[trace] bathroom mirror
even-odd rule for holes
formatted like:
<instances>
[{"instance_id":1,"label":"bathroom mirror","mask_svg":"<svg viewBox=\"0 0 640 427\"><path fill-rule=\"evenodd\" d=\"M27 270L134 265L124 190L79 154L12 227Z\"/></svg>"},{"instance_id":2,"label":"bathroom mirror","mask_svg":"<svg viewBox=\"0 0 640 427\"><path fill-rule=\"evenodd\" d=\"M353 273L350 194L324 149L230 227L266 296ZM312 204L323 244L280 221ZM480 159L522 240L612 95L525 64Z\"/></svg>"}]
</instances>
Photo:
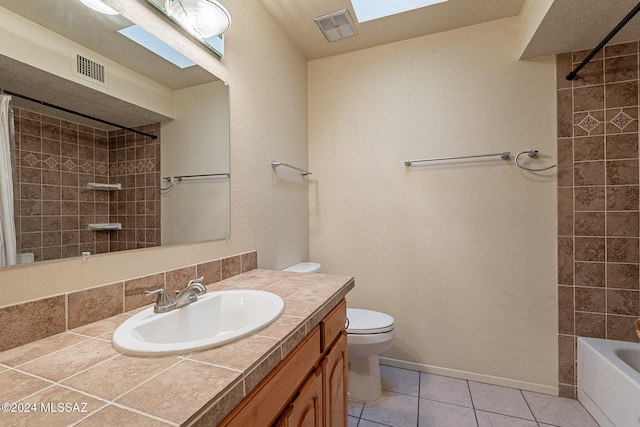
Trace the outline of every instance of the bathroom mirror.
<instances>
[{"instance_id":1,"label":"bathroom mirror","mask_svg":"<svg viewBox=\"0 0 640 427\"><path fill-rule=\"evenodd\" d=\"M34 261L80 256L85 251L100 253L229 238L229 88L214 75L194 64L175 65L117 31L134 25L120 15L102 15L85 7L79 0L0 0L0 88L92 117L159 136L158 140L14 96L12 101L17 118L16 132L22 140L17 145L17 232L28 232L28 242L20 242L21 253L33 253ZM89 76L75 73L79 57L104 66L105 81L88 81ZM121 189L91 187L89 183L120 185Z\"/></svg>"}]
</instances>

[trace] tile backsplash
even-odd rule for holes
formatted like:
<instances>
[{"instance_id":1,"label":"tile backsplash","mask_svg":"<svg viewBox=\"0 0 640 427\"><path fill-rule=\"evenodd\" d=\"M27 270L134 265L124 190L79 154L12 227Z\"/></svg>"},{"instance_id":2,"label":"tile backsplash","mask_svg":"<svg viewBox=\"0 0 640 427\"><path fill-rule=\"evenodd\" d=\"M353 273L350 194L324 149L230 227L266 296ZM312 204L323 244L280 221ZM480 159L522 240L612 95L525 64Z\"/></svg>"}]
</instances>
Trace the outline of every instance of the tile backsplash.
<instances>
[{"instance_id":1,"label":"tile backsplash","mask_svg":"<svg viewBox=\"0 0 640 427\"><path fill-rule=\"evenodd\" d=\"M640 314L640 291L639 280L640 246L638 132L639 43L635 42L606 47L586 65L572 82L564 78L590 51L581 51L557 55L558 167L558 285L559 375L560 395L568 397L576 397L576 341L578 336L637 341L633 322Z\"/></svg>"},{"instance_id":2,"label":"tile backsplash","mask_svg":"<svg viewBox=\"0 0 640 427\"><path fill-rule=\"evenodd\" d=\"M154 303L155 297L145 297L145 291L164 288L171 294L176 290L183 288L190 279L205 276L204 284L210 284L257 268L257 252L253 251L238 255L197 264L122 281L62 295L58 295L6 307L0 309L0 352L50 336Z\"/></svg>"}]
</instances>

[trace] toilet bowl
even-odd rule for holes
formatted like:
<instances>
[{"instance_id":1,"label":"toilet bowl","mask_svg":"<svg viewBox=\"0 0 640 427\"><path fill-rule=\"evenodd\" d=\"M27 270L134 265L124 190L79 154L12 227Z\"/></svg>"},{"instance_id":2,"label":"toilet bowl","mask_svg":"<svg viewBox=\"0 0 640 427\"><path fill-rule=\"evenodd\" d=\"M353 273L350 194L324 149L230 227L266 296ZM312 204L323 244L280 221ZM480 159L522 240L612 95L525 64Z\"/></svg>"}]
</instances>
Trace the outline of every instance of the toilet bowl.
<instances>
[{"instance_id":1,"label":"toilet bowl","mask_svg":"<svg viewBox=\"0 0 640 427\"><path fill-rule=\"evenodd\" d=\"M387 314L375 311L355 308L347 308L348 369L348 379L349 399L359 401L374 401L382 395L379 361L379 354L389 349L395 337L395 327L393 317ZM301 263L287 268L283 271L319 273L321 268L319 263Z\"/></svg>"}]
</instances>

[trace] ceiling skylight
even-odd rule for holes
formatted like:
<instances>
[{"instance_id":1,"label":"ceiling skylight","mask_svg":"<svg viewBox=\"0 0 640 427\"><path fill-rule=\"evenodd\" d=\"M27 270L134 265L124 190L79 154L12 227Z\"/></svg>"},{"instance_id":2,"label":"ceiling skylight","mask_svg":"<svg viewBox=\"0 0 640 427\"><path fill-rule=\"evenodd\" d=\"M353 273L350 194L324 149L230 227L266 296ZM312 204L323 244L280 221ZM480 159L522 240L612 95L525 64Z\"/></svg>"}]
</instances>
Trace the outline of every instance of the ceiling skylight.
<instances>
[{"instance_id":1,"label":"ceiling skylight","mask_svg":"<svg viewBox=\"0 0 640 427\"><path fill-rule=\"evenodd\" d=\"M448 0L398 0L394 1L384 0L351 0L358 22L360 23L404 12L421 8L435 4L444 2Z\"/></svg>"},{"instance_id":2,"label":"ceiling skylight","mask_svg":"<svg viewBox=\"0 0 640 427\"><path fill-rule=\"evenodd\" d=\"M132 26L119 30L118 32L144 47L152 52L182 69L196 65L196 63L161 41L137 25L132 25Z\"/></svg>"}]
</instances>

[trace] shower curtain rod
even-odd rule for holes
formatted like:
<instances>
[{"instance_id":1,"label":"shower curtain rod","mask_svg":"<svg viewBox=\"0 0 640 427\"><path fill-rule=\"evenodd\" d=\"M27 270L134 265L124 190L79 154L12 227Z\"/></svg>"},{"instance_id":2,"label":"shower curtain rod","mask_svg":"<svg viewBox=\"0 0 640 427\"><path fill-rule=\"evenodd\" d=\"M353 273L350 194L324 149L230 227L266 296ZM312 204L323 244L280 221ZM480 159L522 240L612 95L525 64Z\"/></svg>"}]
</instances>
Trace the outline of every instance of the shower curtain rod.
<instances>
[{"instance_id":1,"label":"shower curtain rod","mask_svg":"<svg viewBox=\"0 0 640 427\"><path fill-rule=\"evenodd\" d=\"M24 99L48 107L72 114L89 119L125 130L133 132L141 135L149 137L154 140L158 138L156 135L149 134L141 131L120 125L91 116L49 103L16 93L8 90L0 89L0 93L4 93Z\"/></svg>"},{"instance_id":2,"label":"shower curtain rod","mask_svg":"<svg viewBox=\"0 0 640 427\"><path fill-rule=\"evenodd\" d=\"M597 46L593 49L577 67L566 76L566 80L573 80L576 76L578 72L612 39L640 10L640 1L631 11L620 22Z\"/></svg>"}]
</instances>

